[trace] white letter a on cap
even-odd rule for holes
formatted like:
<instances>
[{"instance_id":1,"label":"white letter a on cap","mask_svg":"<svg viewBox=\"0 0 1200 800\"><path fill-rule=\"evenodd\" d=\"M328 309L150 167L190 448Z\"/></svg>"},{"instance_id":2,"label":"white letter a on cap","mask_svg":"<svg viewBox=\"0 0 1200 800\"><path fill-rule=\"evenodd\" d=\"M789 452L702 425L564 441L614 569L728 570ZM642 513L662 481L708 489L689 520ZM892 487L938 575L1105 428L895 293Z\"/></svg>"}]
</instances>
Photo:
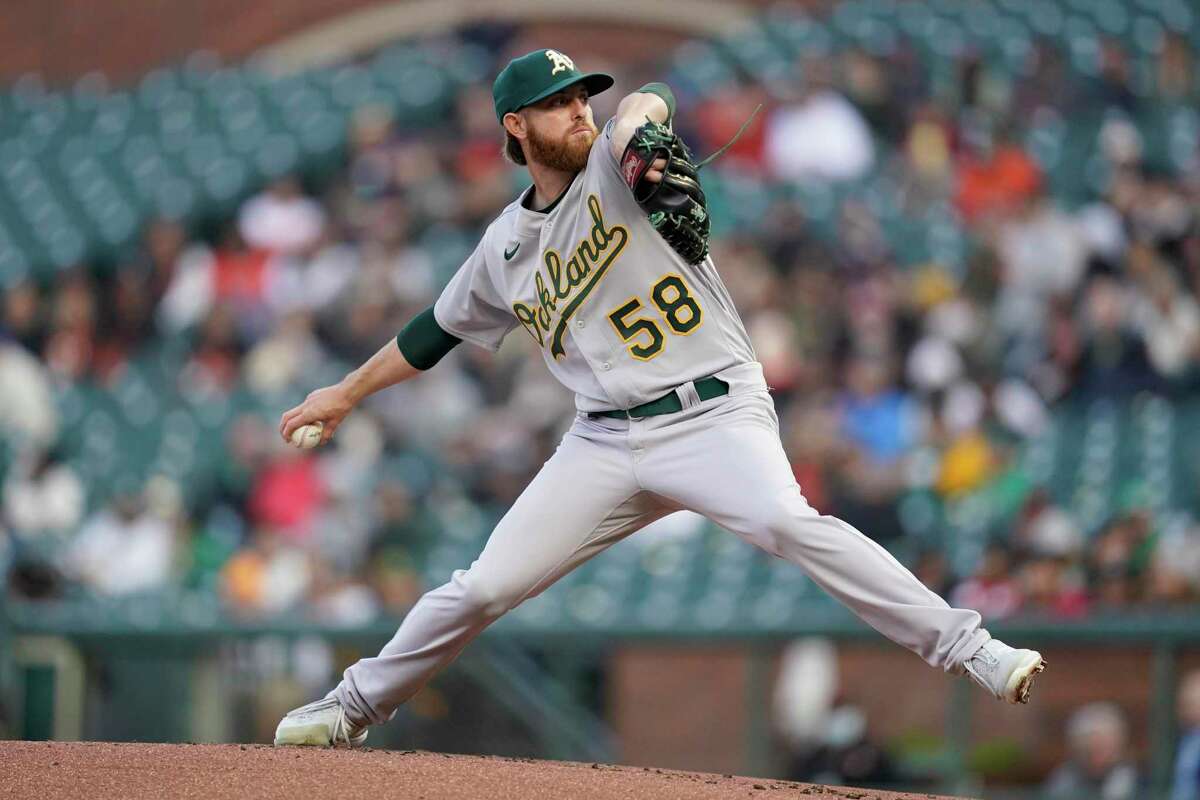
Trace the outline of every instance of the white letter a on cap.
<instances>
[{"instance_id":1,"label":"white letter a on cap","mask_svg":"<svg viewBox=\"0 0 1200 800\"><path fill-rule=\"evenodd\" d=\"M563 54L555 50L549 49L544 52L553 65L552 76L563 70L570 71L575 71L575 66L572 60Z\"/></svg>"}]
</instances>

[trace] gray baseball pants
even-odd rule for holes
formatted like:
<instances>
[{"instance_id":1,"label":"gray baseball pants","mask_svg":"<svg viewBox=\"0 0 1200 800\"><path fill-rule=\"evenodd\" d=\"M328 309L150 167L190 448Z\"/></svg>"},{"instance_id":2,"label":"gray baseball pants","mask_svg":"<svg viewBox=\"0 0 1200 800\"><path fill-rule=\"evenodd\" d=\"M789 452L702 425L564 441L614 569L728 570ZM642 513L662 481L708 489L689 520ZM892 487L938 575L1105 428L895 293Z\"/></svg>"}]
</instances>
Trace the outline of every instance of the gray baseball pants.
<instances>
[{"instance_id":1,"label":"gray baseball pants","mask_svg":"<svg viewBox=\"0 0 1200 800\"><path fill-rule=\"evenodd\" d=\"M652 521L682 508L696 511L763 550L796 564L823 589L888 638L914 652L931 665L955 674L989 637L976 611L953 608L917 580L883 548L840 519L815 512L802 495L782 447L773 402L765 389L706 400L680 389L685 409L677 413L630 420L578 417L554 453L496 527L478 558L467 570L455 570L449 582L428 592L415 604L381 654L350 665L334 692L354 724L385 722L487 626L524 600L538 595L575 567Z\"/></svg>"}]
</instances>

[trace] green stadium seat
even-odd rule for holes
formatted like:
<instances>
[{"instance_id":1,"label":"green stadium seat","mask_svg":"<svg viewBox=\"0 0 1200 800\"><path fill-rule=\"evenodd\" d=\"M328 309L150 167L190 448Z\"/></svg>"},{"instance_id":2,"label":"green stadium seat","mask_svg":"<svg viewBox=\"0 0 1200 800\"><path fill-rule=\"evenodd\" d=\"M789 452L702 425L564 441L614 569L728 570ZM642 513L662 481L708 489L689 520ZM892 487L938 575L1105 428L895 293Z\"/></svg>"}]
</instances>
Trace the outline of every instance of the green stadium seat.
<instances>
[{"instance_id":1,"label":"green stadium seat","mask_svg":"<svg viewBox=\"0 0 1200 800\"><path fill-rule=\"evenodd\" d=\"M336 105L349 109L357 107L365 103L375 91L375 87L371 72L367 69L358 65L346 65L333 71L329 84L330 98Z\"/></svg>"},{"instance_id":2,"label":"green stadium seat","mask_svg":"<svg viewBox=\"0 0 1200 800\"><path fill-rule=\"evenodd\" d=\"M1049 37L1057 37L1062 33L1065 22L1065 16L1060 8L1053 4L1047 3L1040 3L1026 11L1026 18L1031 30L1036 34Z\"/></svg>"},{"instance_id":3,"label":"green stadium seat","mask_svg":"<svg viewBox=\"0 0 1200 800\"><path fill-rule=\"evenodd\" d=\"M253 88L253 84L247 79L243 70L232 66L220 66L208 71L197 71L193 77L188 79L188 83L196 88L204 102L211 109L218 109L227 98L243 90Z\"/></svg>"},{"instance_id":4,"label":"green stadium seat","mask_svg":"<svg viewBox=\"0 0 1200 800\"><path fill-rule=\"evenodd\" d=\"M763 31L781 47L784 58L793 59L801 55L815 57L829 53L833 49L834 37L822 21L809 17L797 8L781 5L770 10L764 18ZM684 58L685 63L691 58Z\"/></svg>"},{"instance_id":5,"label":"green stadium seat","mask_svg":"<svg viewBox=\"0 0 1200 800\"><path fill-rule=\"evenodd\" d=\"M146 73L139 82L135 94L136 102L140 107L149 111L156 111L172 97L181 91L180 83L176 71L166 68L156 68Z\"/></svg>"},{"instance_id":6,"label":"green stadium seat","mask_svg":"<svg viewBox=\"0 0 1200 800\"><path fill-rule=\"evenodd\" d=\"M923 38L936 16L932 10L924 3L905 3L899 7L896 22L900 30L911 39L915 40Z\"/></svg>"},{"instance_id":7,"label":"green stadium seat","mask_svg":"<svg viewBox=\"0 0 1200 800\"><path fill-rule=\"evenodd\" d=\"M1195 32L1197 12L1194 6L1190 5L1186 0L1155 0L1148 8L1157 14L1170 29L1179 33Z\"/></svg>"},{"instance_id":8,"label":"green stadium seat","mask_svg":"<svg viewBox=\"0 0 1200 800\"><path fill-rule=\"evenodd\" d=\"M1101 51L1098 33L1089 21L1080 17L1071 17L1068 21L1065 37L1073 69L1083 76L1094 77L1099 74L1101 63Z\"/></svg>"},{"instance_id":9,"label":"green stadium seat","mask_svg":"<svg viewBox=\"0 0 1200 800\"><path fill-rule=\"evenodd\" d=\"M672 80L685 87L690 92L702 96L706 96L722 87L736 83L736 74L732 66L721 54L718 49L709 44L697 42L690 42L677 49L673 55L672 72Z\"/></svg>"},{"instance_id":10,"label":"green stadium seat","mask_svg":"<svg viewBox=\"0 0 1200 800\"><path fill-rule=\"evenodd\" d=\"M154 135L161 149L171 152L181 152L200 133L210 127L203 118L195 97L189 93L179 92L165 100L152 114L149 118L153 120Z\"/></svg>"},{"instance_id":11,"label":"green stadium seat","mask_svg":"<svg viewBox=\"0 0 1200 800\"><path fill-rule=\"evenodd\" d=\"M300 148L295 137L287 133L276 133L264 137L254 155L254 164L257 170L268 179L278 177L297 168L300 158Z\"/></svg>"},{"instance_id":12,"label":"green stadium seat","mask_svg":"<svg viewBox=\"0 0 1200 800\"><path fill-rule=\"evenodd\" d=\"M327 154L339 147L344 142L345 132L345 120L340 116L332 112L319 110L314 108L304 113L296 122L294 131L305 152L316 155Z\"/></svg>"},{"instance_id":13,"label":"green stadium seat","mask_svg":"<svg viewBox=\"0 0 1200 800\"><path fill-rule=\"evenodd\" d=\"M20 135L38 152L51 146L66 124L69 114L68 105L60 94L48 94L33 107L23 121Z\"/></svg>"},{"instance_id":14,"label":"green stadium seat","mask_svg":"<svg viewBox=\"0 0 1200 800\"><path fill-rule=\"evenodd\" d=\"M454 49L452 53L438 61L438 65L446 77L461 86L475 86L482 82L491 82L492 55L483 46L475 44L462 44Z\"/></svg>"},{"instance_id":15,"label":"green stadium seat","mask_svg":"<svg viewBox=\"0 0 1200 800\"><path fill-rule=\"evenodd\" d=\"M441 70L430 64L416 62L399 69L387 85L392 91L397 111L404 119L414 123L435 123L449 110L452 99L453 87ZM378 102L383 98L374 98Z\"/></svg>"},{"instance_id":16,"label":"green stadium seat","mask_svg":"<svg viewBox=\"0 0 1200 800\"><path fill-rule=\"evenodd\" d=\"M1113 0L1098 0L1090 5L1089 11L1099 27L1105 34L1113 36L1123 36L1128 32L1131 22L1130 15L1124 4Z\"/></svg>"},{"instance_id":17,"label":"green stadium seat","mask_svg":"<svg viewBox=\"0 0 1200 800\"><path fill-rule=\"evenodd\" d=\"M14 239L7 229L0 228L0 291L30 278L32 274L32 265L23 248L16 244Z\"/></svg>"},{"instance_id":18,"label":"green stadium seat","mask_svg":"<svg viewBox=\"0 0 1200 800\"><path fill-rule=\"evenodd\" d=\"M1002 34L1005 17L998 11L994 5L986 3L977 4L962 4L961 23L968 34L972 37L973 43L978 49L988 49L995 43L999 43L999 38Z\"/></svg>"},{"instance_id":19,"label":"green stadium seat","mask_svg":"<svg viewBox=\"0 0 1200 800\"><path fill-rule=\"evenodd\" d=\"M947 59L958 59L967 51L968 41L962 27L946 18L931 17L918 35L922 38L923 44L938 56Z\"/></svg>"},{"instance_id":20,"label":"green stadium seat","mask_svg":"<svg viewBox=\"0 0 1200 800\"><path fill-rule=\"evenodd\" d=\"M865 23L873 22L873 17L869 5L855 0L846 0L835 5L830 15L831 29L845 39L856 38L861 26Z\"/></svg>"},{"instance_id":21,"label":"green stadium seat","mask_svg":"<svg viewBox=\"0 0 1200 800\"><path fill-rule=\"evenodd\" d=\"M787 80L792 70L791 60L784 57L775 43L758 28L750 28L744 33L726 37L719 44L742 72L759 82L770 84L775 81Z\"/></svg>"},{"instance_id":22,"label":"green stadium seat","mask_svg":"<svg viewBox=\"0 0 1200 800\"><path fill-rule=\"evenodd\" d=\"M213 133L205 133L197 136L188 142L182 154L182 161L191 176L202 179L225 154L223 144L219 136Z\"/></svg>"},{"instance_id":23,"label":"green stadium seat","mask_svg":"<svg viewBox=\"0 0 1200 800\"><path fill-rule=\"evenodd\" d=\"M100 71L91 71L77 78L70 89L69 102L73 109L80 111L95 111L104 102L110 91L110 84L106 75Z\"/></svg>"},{"instance_id":24,"label":"green stadium seat","mask_svg":"<svg viewBox=\"0 0 1200 800\"><path fill-rule=\"evenodd\" d=\"M132 125L135 114L134 104L129 95L124 93L116 93L106 96L95 111L87 137L96 151L108 153L118 149L124 142Z\"/></svg>"},{"instance_id":25,"label":"green stadium seat","mask_svg":"<svg viewBox=\"0 0 1200 800\"><path fill-rule=\"evenodd\" d=\"M1165 45L1166 31L1160 20L1153 16L1143 14L1136 17L1130 25L1129 40L1135 49L1143 54L1156 55L1160 53Z\"/></svg>"},{"instance_id":26,"label":"green stadium seat","mask_svg":"<svg viewBox=\"0 0 1200 800\"><path fill-rule=\"evenodd\" d=\"M1067 130L1067 126L1059 113L1046 107L1035 112L1024 141L1025 150L1035 159L1043 170L1052 171L1058 166L1063 156L1064 142Z\"/></svg>"}]
</instances>

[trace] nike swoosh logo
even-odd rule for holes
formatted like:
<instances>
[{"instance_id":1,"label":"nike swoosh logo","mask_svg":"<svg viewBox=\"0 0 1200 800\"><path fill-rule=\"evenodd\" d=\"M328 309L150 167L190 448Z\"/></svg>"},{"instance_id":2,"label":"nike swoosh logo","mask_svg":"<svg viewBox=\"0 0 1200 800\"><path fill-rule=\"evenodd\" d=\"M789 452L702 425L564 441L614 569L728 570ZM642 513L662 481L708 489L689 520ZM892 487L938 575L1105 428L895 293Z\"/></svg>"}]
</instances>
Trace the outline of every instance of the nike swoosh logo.
<instances>
[{"instance_id":1,"label":"nike swoosh logo","mask_svg":"<svg viewBox=\"0 0 1200 800\"><path fill-rule=\"evenodd\" d=\"M506 249L504 252L504 257L506 261L509 261L516 253L520 246L519 242L510 250L512 251Z\"/></svg>"}]
</instances>

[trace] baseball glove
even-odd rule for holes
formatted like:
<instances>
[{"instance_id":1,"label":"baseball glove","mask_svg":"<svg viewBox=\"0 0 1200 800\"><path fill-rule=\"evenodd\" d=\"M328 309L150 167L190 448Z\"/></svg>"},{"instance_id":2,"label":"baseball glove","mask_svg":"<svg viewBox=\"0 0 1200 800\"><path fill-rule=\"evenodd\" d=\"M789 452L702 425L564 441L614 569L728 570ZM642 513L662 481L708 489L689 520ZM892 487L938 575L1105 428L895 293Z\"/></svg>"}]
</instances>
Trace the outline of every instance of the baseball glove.
<instances>
[{"instance_id":1,"label":"baseball glove","mask_svg":"<svg viewBox=\"0 0 1200 800\"><path fill-rule=\"evenodd\" d=\"M648 215L650 223L669 245L688 263L697 264L707 256L710 221L705 195L700 185L697 167L693 164L691 152L681 138L667 126L648 120L634 132L621 158L622 175L639 205ZM655 159L666 159L661 182L656 183L644 179Z\"/></svg>"}]
</instances>

